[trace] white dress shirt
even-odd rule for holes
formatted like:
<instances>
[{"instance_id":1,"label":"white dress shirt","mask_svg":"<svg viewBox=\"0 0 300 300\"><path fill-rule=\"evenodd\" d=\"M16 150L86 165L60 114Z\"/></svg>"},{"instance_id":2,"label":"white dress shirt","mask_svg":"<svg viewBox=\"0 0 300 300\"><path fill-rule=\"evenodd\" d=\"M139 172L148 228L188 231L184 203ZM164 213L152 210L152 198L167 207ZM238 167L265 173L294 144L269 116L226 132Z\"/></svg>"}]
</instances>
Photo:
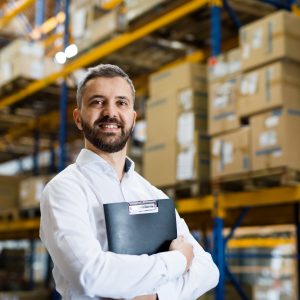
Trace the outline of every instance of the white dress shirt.
<instances>
[{"instance_id":1,"label":"white dress shirt","mask_svg":"<svg viewBox=\"0 0 300 300\"><path fill-rule=\"evenodd\" d=\"M41 203L41 218L40 237L49 252L54 263L53 272L56 288L64 300L111 299L131 299L139 295L157 293L160 300L194 300L217 284L219 275L218 269L213 262L209 253L205 252L190 234L187 225L176 213L178 235L184 235L186 240L193 244L195 256L190 270L185 273L186 260L183 254L178 251L172 251L151 255L126 255L116 254L108 251L106 229L103 208L104 203L125 201L127 202L168 198L165 194L153 186L141 176L134 171L134 163L127 158L125 166L125 174L120 182L114 168L98 155L84 148L80 153L75 163L69 166L50 181L43 192Z\"/></svg>"}]
</instances>

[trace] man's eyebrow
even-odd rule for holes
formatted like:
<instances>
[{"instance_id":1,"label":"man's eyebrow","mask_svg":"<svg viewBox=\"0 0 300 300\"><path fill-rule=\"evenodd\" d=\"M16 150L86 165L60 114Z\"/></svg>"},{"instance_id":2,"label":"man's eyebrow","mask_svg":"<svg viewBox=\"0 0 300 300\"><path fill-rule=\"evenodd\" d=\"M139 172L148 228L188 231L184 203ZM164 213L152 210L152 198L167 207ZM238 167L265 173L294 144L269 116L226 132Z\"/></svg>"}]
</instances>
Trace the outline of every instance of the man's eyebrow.
<instances>
[{"instance_id":1,"label":"man's eyebrow","mask_svg":"<svg viewBox=\"0 0 300 300\"><path fill-rule=\"evenodd\" d=\"M128 97L124 96L116 96L116 98L122 100L126 100L130 101L130 99Z\"/></svg>"},{"instance_id":2,"label":"man's eyebrow","mask_svg":"<svg viewBox=\"0 0 300 300\"><path fill-rule=\"evenodd\" d=\"M91 96L86 100L90 101L96 98L106 98L102 95L98 94L95 94Z\"/></svg>"}]
</instances>

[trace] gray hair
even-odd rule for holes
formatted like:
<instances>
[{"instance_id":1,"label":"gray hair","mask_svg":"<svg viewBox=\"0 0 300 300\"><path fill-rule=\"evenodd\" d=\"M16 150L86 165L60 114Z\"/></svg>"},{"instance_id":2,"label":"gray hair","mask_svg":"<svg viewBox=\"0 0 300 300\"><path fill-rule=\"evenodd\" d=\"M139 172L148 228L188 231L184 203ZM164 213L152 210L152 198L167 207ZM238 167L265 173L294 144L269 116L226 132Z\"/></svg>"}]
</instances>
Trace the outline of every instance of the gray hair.
<instances>
[{"instance_id":1,"label":"gray hair","mask_svg":"<svg viewBox=\"0 0 300 300\"><path fill-rule=\"evenodd\" d=\"M81 108L82 102L82 97L85 90L86 85L88 81L95 78L102 77L107 78L120 77L127 81L131 89L133 100L134 102L135 96L135 89L133 84L131 80L127 74L119 67L115 65L107 64L100 64L100 65L88 69L84 76L79 83L77 89L77 104L78 108Z\"/></svg>"}]
</instances>

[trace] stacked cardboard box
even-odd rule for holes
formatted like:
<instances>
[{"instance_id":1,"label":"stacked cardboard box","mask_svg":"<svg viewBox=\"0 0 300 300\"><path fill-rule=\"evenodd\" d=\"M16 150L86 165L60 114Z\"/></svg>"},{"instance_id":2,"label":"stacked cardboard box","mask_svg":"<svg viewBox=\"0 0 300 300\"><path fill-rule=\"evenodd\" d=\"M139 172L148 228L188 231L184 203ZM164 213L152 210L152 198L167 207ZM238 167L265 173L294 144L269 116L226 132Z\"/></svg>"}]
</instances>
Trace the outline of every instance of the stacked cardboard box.
<instances>
[{"instance_id":1,"label":"stacked cardboard box","mask_svg":"<svg viewBox=\"0 0 300 300\"><path fill-rule=\"evenodd\" d=\"M295 28L300 28L300 18L284 11L278 11L264 18L241 28L240 35L240 52L241 69L236 68L239 64L235 63L234 75L229 72L229 53L223 54L209 62L209 132L213 137L211 148L212 167L211 172L212 178L278 167L290 167L299 170L300 162L297 156L297 139L293 138L299 127L300 113L300 88L298 83L300 76L300 32ZM242 119L244 124L249 124L245 127L241 126ZM237 60L237 51L233 57Z\"/></svg>"},{"instance_id":2,"label":"stacked cardboard box","mask_svg":"<svg viewBox=\"0 0 300 300\"><path fill-rule=\"evenodd\" d=\"M295 61L300 62L300 54L299 50L300 46L300 30L299 32L300 18L286 11L278 11L262 19L242 27L240 31L240 44L242 52L241 61L242 69L245 70L253 69L266 64L283 59L289 59Z\"/></svg>"},{"instance_id":3,"label":"stacked cardboard box","mask_svg":"<svg viewBox=\"0 0 300 300\"><path fill-rule=\"evenodd\" d=\"M212 137L211 150L211 177L216 178L223 176L248 172L250 168L250 153L249 149L250 131L249 127L241 127L240 120L238 113L239 88L241 79L240 50L241 49L237 48L220 55L214 59L209 61L208 73L209 81L209 120L208 124L209 128L209 133Z\"/></svg>"},{"instance_id":4,"label":"stacked cardboard box","mask_svg":"<svg viewBox=\"0 0 300 300\"><path fill-rule=\"evenodd\" d=\"M19 208L18 207L19 191L20 182L22 178L21 177L11 176L0 176L0 210L13 209Z\"/></svg>"},{"instance_id":5,"label":"stacked cardboard box","mask_svg":"<svg viewBox=\"0 0 300 300\"><path fill-rule=\"evenodd\" d=\"M300 68L300 54L299 50L300 44L300 18L288 12L279 11L251 24L244 26L240 32L240 42L242 50L242 68L244 73L241 80L238 107L239 116L250 119L251 133L251 150L252 170L255 171L278 167L289 167L300 171L300 161L298 153L299 145L295 137L300 127L300 88L299 84Z\"/></svg>"},{"instance_id":6,"label":"stacked cardboard box","mask_svg":"<svg viewBox=\"0 0 300 300\"><path fill-rule=\"evenodd\" d=\"M105 12L99 9L100 3L98 4L93 0L77 0L72 2L70 8L70 19L72 31L72 36L74 37L74 41L78 47L79 51L83 51L111 36L118 31L124 28L122 14L118 8Z\"/></svg>"},{"instance_id":7,"label":"stacked cardboard box","mask_svg":"<svg viewBox=\"0 0 300 300\"><path fill-rule=\"evenodd\" d=\"M221 176L225 176L244 173L250 171L250 151L249 147L250 143L250 128L247 126L238 129L232 132L226 133L219 136L213 137L212 141L211 154L211 174L212 178L216 178Z\"/></svg>"},{"instance_id":8,"label":"stacked cardboard box","mask_svg":"<svg viewBox=\"0 0 300 300\"><path fill-rule=\"evenodd\" d=\"M0 56L0 70L1 86L6 84L20 77L30 79L40 79L60 70L61 67L54 62L52 58L45 57L45 49L43 44L38 42L31 42L21 39L19 39L12 42L7 46L1 49Z\"/></svg>"},{"instance_id":9,"label":"stacked cardboard box","mask_svg":"<svg viewBox=\"0 0 300 300\"><path fill-rule=\"evenodd\" d=\"M173 185L180 181L197 179L204 180L208 180L208 171L209 141L206 134L207 126L207 120L206 116L207 106L206 81L206 67L199 64L187 62L154 74L150 78L150 98L147 104L146 114L147 128L147 140L144 155L144 175L155 185L162 186Z\"/></svg>"},{"instance_id":10,"label":"stacked cardboard box","mask_svg":"<svg viewBox=\"0 0 300 300\"><path fill-rule=\"evenodd\" d=\"M35 208L39 207L42 192L45 186L50 179L51 177L47 175L42 175L40 176L30 177L22 180L20 183L19 198L19 207L22 209Z\"/></svg>"},{"instance_id":11,"label":"stacked cardboard box","mask_svg":"<svg viewBox=\"0 0 300 300\"><path fill-rule=\"evenodd\" d=\"M279 109L256 115L250 118L251 123L252 159L252 167L253 171L279 167L288 167L293 169L300 170L300 161L299 156L300 142L297 136L300 131L300 109L281 108Z\"/></svg>"}]
</instances>

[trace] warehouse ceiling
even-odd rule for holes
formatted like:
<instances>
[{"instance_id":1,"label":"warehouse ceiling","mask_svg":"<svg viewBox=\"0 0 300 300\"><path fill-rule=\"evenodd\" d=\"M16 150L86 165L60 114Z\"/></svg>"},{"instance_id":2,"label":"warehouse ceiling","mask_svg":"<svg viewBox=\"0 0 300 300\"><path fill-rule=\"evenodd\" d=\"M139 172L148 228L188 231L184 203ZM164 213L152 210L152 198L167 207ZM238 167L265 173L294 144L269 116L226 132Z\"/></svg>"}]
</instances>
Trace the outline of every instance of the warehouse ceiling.
<instances>
[{"instance_id":1,"label":"warehouse ceiling","mask_svg":"<svg viewBox=\"0 0 300 300\"><path fill-rule=\"evenodd\" d=\"M207 58L210 52L211 39L210 34L210 10L207 6L184 17L169 25L165 26L117 51L113 52L100 60L93 61L93 65L100 63L113 63L120 66L134 78L138 93L138 98L143 99L147 98L147 79L148 75L176 60L180 59L201 50ZM59 114L60 81L55 82L32 94L19 100L13 104L0 109L0 131L2 138L0 142L0 163L19 157L33 153L34 145L34 136L38 130L44 140L50 139L58 140ZM1 15L2 19L26 0L18 1L1 1L0 8L0 48L4 47L12 41L18 38L30 40L36 38L36 29L35 25L36 19L35 4L28 7L14 18L6 25L1 27ZM182 0L170 1L165 0L151 9L151 11L128 20L123 28L104 40L96 42L93 46L97 46L123 34L137 29L149 23L186 2ZM232 0L228 2L242 24L246 24L275 10L274 7L257 0ZM224 8L221 13L222 33L222 46L224 50L238 46L238 29L227 12ZM74 140L79 136L72 122L71 112L75 105L75 87L79 72L73 72L67 76L67 83L69 87L68 100L68 140ZM46 55L52 59L56 51L60 50L62 43L62 24L57 21L57 27L42 36L40 41L44 43L47 50ZM29 86L33 81L27 78L19 78L0 87L0 103L9 96ZM57 9L54 5L55 1L45 0L45 21L58 15ZM96 13L100 15L105 13L102 8L96 7ZM75 59L91 50L86 48ZM142 108L139 112L140 117L144 116Z\"/></svg>"}]
</instances>

